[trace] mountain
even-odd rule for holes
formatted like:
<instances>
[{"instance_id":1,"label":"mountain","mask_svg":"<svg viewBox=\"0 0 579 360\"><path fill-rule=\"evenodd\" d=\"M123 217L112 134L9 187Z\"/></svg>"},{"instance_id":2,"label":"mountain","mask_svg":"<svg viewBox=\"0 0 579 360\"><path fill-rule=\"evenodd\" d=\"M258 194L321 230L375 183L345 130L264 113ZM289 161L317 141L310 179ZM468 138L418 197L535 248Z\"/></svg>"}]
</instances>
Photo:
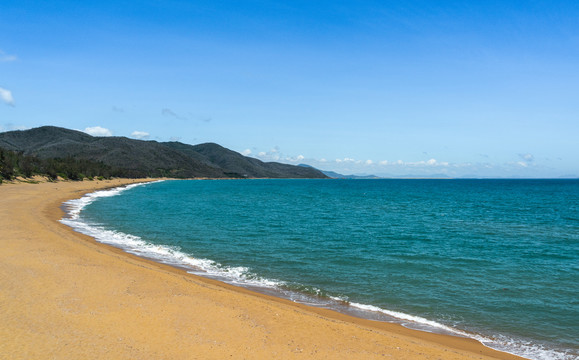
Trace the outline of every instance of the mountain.
<instances>
[{"instance_id":1,"label":"mountain","mask_svg":"<svg viewBox=\"0 0 579 360\"><path fill-rule=\"evenodd\" d=\"M314 168L308 169L297 166L273 162L263 162L254 158L247 157L214 143L207 143L196 145L189 145L177 142L167 142L162 144L198 160L209 166L222 169L228 174L237 177L264 178L327 178L324 174Z\"/></svg>"},{"instance_id":2,"label":"mountain","mask_svg":"<svg viewBox=\"0 0 579 360\"><path fill-rule=\"evenodd\" d=\"M381 178L375 175L346 175L342 174L332 171L325 171L321 170L325 175L331 178L338 179L379 179Z\"/></svg>"},{"instance_id":3,"label":"mountain","mask_svg":"<svg viewBox=\"0 0 579 360\"><path fill-rule=\"evenodd\" d=\"M327 178L324 174L314 169L307 169L281 163L266 163L254 158L249 158L216 144L189 145L177 142L165 142L136 140L123 137L95 137L79 131L50 126L45 126L28 130L0 133L0 148L19 152L44 159L57 158L71 158L99 162L135 177L148 176L154 177L163 176L180 178L199 177L224 178Z\"/></svg>"},{"instance_id":4,"label":"mountain","mask_svg":"<svg viewBox=\"0 0 579 360\"><path fill-rule=\"evenodd\" d=\"M346 175L338 173L333 171L319 170L321 172L328 177L334 179L379 179L382 178L374 175ZM299 164L298 167L310 168L318 170L310 165L304 164Z\"/></svg>"}]
</instances>

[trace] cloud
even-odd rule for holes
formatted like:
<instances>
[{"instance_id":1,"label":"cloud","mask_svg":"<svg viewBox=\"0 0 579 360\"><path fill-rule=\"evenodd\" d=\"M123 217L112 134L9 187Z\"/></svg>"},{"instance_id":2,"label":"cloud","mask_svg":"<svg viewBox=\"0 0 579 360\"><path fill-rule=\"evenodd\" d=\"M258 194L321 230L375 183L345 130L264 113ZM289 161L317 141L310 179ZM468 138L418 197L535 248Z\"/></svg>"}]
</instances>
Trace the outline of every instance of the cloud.
<instances>
[{"instance_id":1,"label":"cloud","mask_svg":"<svg viewBox=\"0 0 579 360\"><path fill-rule=\"evenodd\" d=\"M366 160L365 164L368 165L372 165L373 163L373 161L371 160Z\"/></svg>"},{"instance_id":2,"label":"cloud","mask_svg":"<svg viewBox=\"0 0 579 360\"><path fill-rule=\"evenodd\" d=\"M0 99L10 106L15 106L14 104L14 100L11 91L7 90L3 88L0 88Z\"/></svg>"},{"instance_id":3,"label":"cloud","mask_svg":"<svg viewBox=\"0 0 579 360\"><path fill-rule=\"evenodd\" d=\"M287 157L284 157L280 150L278 146L275 146L267 152L264 151L258 152L257 157L261 158L264 161L278 161L283 158L284 158L289 161Z\"/></svg>"},{"instance_id":4,"label":"cloud","mask_svg":"<svg viewBox=\"0 0 579 360\"><path fill-rule=\"evenodd\" d=\"M179 120L188 120L188 118L183 116L179 115L170 109L166 108L163 108L162 111L162 115L166 116L173 117Z\"/></svg>"},{"instance_id":5,"label":"cloud","mask_svg":"<svg viewBox=\"0 0 579 360\"><path fill-rule=\"evenodd\" d=\"M449 177L458 178L462 177L475 178L533 177L544 177L550 169L540 166L537 159L534 155L525 153L518 154L517 158L511 162L501 163L479 162L450 162L432 158L417 161L407 160L385 160L375 161L359 160L348 157L342 157L326 162L321 159L314 159L308 158L306 163L320 169L338 172L343 174L372 175L387 177ZM290 163L294 158L284 158Z\"/></svg>"},{"instance_id":6,"label":"cloud","mask_svg":"<svg viewBox=\"0 0 579 360\"><path fill-rule=\"evenodd\" d=\"M182 138L183 137L174 136L172 137L170 137L170 141L174 141L176 142L181 140Z\"/></svg>"},{"instance_id":7,"label":"cloud","mask_svg":"<svg viewBox=\"0 0 579 360\"><path fill-rule=\"evenodd\" d=\"M528 153L521 153L517 156L521 159L518 161L510 164L514 164L516 167L520 168L524 168L535 167L536 165L534 162L535 158L532 154Z\"/></svg>"},{"instance_id":8,"label":"cloud","mask_svg":"<svg viewBox=\"0 0 579 360\"><path fill-rule=\"evenodd\" d=\"M362 162L363 161L353 159L353 158L346 157L342 159L339 159L339 158L334 161L337 163L356 163L361 164Z\"/></svg>"},{"instance_id":9,"label":"cloud","mask_svg":"<svg viewBox=\"0 0 579 360\"><path fill-rule=\"evenodd\" d=\"M293 163L300 162L304 160L305 158L302 154L299 155L295 157L289 157L289 156L284 159L287 161Z\"/></svg>"},{"instance_id":10,"label":"cloud","mask_svg":"<svg viewBox=\"0 0 579 360\"><path fill-rule=\"evenodd\" d=\"M533 162L534 160L534 156L532 154L528 153L524 154L518 154L518 155L523 161L528 162Z\"/></svg>"},{"instance_id":11,"label":"cloud","mask_svg":"<svg viewBox=\"0 0 579 360\"><path fill-rule=\"evenodd\" d=\"M10 62L15 61L19 58L17 56L13 55L9 55L0 50L0 62Z\"/></svg>"},{"instance_id":12,"label":"cloud","mask_svg":"<svg viewBox=\"0 0 579 360\"><path fill-rule=\"evenodd\" d=\"M135 131L131 133L131 136L137 139L143 140L148 139L150 138L150 134L146 132L140 131Z\"/></svg>"},{"instance_id":13,"label":"cloud","mask_svg":"<svg viewBox=\"0 0 579 360\"><path fill-rule=\"evenodd\" d=\"M241 152L242 155L247 156L251 154L253 152L249 149L245 149L245 150Z\"/></svg>"},{"instance_id":14,"label":"cloud","mask_svg":"<svg viewBox=\"0 0 579 360\"><path fill-rule=\"evenodd\" d=\"M112 132L108 129L98 126L94 126L96 127L89 127L85 128L84 132L90 135L95 136L113 136Z\"/></svg>"},{"instance_id":15,"label":"cloud","mask_svg":"<svg viewBox=\"0 0 579 360\"><path fill-rule=\"evenodd\" d=\"M440 162L433 158L426 161L408 162L401 160L393 161L383 160L379 162L380 165L385 166L401 166L420 167L429 166L446 167L451 165L447 162Z\"/></svg>"},{"instance_id":16,"label":"cloud","mask_svg":"<svg viewBox=\"0 0 579 360\"><path fill-rule=\"evenodd\" d=\"M115 106L113 106L112 109L113 112L123 113L126 111L123 108Z\"/></svg>"}]
</instances>

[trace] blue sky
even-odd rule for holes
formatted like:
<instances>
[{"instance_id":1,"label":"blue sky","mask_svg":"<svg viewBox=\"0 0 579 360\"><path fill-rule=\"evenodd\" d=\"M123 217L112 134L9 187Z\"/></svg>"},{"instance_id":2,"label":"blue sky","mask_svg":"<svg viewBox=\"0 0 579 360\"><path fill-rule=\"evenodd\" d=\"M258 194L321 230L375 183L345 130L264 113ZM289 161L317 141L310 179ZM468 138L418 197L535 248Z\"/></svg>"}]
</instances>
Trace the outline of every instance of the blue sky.
<instances>
[{"instance_id":1,"label":"blue sky","mask_svg":"<svg viewBox=\"0 0 579 360\"><path fill-rule=\"evenodd\" d=\"M496 177L557 177L579 173L579 1L102 1L94 2L5 0L0 3L0 131L55 125L97 134L189 143L216 142L228 148L267 161L310 164L322 169L348 173L388 175L429 175Z\"/></svg>"}]
</instances>

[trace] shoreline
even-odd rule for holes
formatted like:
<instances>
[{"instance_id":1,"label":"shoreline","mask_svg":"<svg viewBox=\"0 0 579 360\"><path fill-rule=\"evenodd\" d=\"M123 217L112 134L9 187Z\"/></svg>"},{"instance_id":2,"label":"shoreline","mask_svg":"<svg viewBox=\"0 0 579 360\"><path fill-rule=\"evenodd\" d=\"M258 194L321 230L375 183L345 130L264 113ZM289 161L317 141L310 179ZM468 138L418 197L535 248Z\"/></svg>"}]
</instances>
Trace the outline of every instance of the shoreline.
<instances>
[{"instance_id":1,"label":"shoreline","mask_svg":"<svg viewBox=\"0 0 579 360\"><path fill-rule=\"evenodd\" d=\"M399 325L362 319L321 308L315 308L188 273L184 270L133 255L111 246L103 244L58 222L63 216L62 204L67 200L79 198L87 193L143 181L118 179L109 181L62 182L34 184L4 184L0 186L0 225L7 230L1 241L3 249L0 256L0 287L7 290L0 295L2 329L0 336L8 341L0 346L0 354L15 358L45 358L50 355L60 358L83 357L147 358L152 357L177 358L220 358L232 356L236 358L375 358L389 356L396 358L491 359L523 359L517 356L491 349L472 339L412 330Z\"/></svg>"}]
</instances>

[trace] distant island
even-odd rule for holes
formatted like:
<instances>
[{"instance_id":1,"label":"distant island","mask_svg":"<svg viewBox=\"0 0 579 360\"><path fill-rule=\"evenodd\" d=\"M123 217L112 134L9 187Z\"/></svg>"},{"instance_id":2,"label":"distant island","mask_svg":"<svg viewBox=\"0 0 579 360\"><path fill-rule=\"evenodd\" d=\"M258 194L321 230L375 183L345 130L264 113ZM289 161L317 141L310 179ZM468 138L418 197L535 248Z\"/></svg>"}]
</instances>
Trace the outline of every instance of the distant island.
<instances>
[{"instance_id":1,"label":"distant island","mask_svg":"<svg viewBox=\"0 0 579 360\"><path fill-rule=\"evenodd\" d=\"M116 177L131 178L154 177L187 178L329 178L325 174L314 168L271 162L265 162L245 156L214 143L191 145L178 142L164 142L137 140L124 137L95 137L80 131L51 126L45 126L33 129L0 133L0 179L10 180L17 176L30 177L34 175L40 175L55 179L59 177L74 180L99 177L105 178Z\"/></svg>"},{"instance_id":2,"label":"distant island","mask_svg":"<svg viewBox=\"0 0 579 360\"><path fill-rule=\"evenodd\" d=\"M348 175L342 174L332 171L328 171L316 169L322 172L323 174L332 179L346 179L350 180L355 179L355 180L364 179L453 179L445 174L419 175L415 175L407 174L409 175L390 176L366 175L358 175L352 174ZM299 164L298 166L315 169L315 168L309 165L305 164Z\"/></svg>"},{"instance_id":3,"label":"distant island","mask_svg":"<svg viewBox=\"0 0 579 360\"><path fill-rule=\"evenodd\" d=\"M320 170L306 164L300 164L297 166L308 168L315 169L320 171L325 175L330 178L335 179L380 179L381 177L374 175L346 175L331 171Z\"/></svg>"}]
</instances>

